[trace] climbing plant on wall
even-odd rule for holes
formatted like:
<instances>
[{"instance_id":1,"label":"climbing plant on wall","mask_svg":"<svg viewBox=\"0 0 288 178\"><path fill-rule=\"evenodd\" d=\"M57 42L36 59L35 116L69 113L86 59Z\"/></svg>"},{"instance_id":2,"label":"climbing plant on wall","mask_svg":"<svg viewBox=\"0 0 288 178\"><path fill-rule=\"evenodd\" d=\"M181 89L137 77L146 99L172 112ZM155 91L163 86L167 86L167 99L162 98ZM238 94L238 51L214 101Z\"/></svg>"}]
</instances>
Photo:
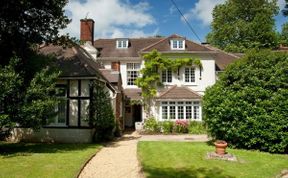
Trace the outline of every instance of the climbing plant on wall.
<instances>
[{"instance_id":1,"label":"climbing plant on wall","mask_svg":"<svg viewBox=\"0 0 288 178\"><path fill-rule=\"evenodd\" d=\"M153 50L153 51L143 56L145 60L145 67L139 71L142 75L142 76L136 79L136 85L142 89L142 95L145 108L146 111L148 115L149 118L150 114L150 110L151 100L157 93L157 87L162 86L162 83L160 79L160 71L167 70L169 69L179 74L179 69L183 66L190 66L192 65L197 66L201 69L202 67L200 59L196 58L179 58L173 59L166 57L162 56L157 50Z\"/></svg>"}]
</instances>

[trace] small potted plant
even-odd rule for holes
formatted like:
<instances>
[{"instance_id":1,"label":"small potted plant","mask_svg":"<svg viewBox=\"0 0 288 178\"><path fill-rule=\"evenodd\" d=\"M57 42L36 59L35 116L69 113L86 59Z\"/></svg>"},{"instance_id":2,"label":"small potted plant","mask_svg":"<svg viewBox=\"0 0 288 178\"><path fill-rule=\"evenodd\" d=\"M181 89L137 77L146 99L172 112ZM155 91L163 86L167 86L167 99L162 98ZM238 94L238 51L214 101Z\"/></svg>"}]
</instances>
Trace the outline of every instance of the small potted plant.
<instances>
[{"instance_id":1,"label":"small potted plant","mask_svg":"<svg viewBox=\"0 0 288 178\"><path fill-rule=\"evenodd\" d=\"M222 140L218 140L214 142L215 147L216 151L216 154L221 155L225 155L226 154L226 150L227 146L228 145L226 141Z\"/></svg>"}]
</instances>

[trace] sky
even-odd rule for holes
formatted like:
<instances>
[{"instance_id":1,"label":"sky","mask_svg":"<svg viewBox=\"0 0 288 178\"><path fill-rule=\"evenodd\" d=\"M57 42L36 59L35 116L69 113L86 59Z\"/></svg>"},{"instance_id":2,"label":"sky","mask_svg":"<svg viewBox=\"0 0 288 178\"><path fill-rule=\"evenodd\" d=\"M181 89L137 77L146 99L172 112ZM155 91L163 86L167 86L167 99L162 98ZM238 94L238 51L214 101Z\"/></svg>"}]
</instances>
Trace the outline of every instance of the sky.
<instances>
[{"instance_id":1,"label":"sky","mask_svg":"<svg viewBox=\"0 0 288 178\"><path fill-rule=\"evenodd\" d=\"M212 20L212 11L215 5L226 2L223 0L174 0L174 1L189 22L196 33L200 40L193 34L178 11L172 3L171 0L70 0L65 8L65 12L72 21L61 33L68 33L72 36L78 38L80 33L80 19L87 17L93 19L95 23L94 35L95 39L104 38L118 38L125 37L129 38L138 37L145 37L158 35L167 36L173 34L177 34L199 43L206 41L205 38L210 29L210 24ZM288 17L284 18L282 14L275 17L277 30L281 32L281 25L288 21ZM285 0L278 0L278 4L281 10L284 6Z\"/></svg>"}]
</instances>

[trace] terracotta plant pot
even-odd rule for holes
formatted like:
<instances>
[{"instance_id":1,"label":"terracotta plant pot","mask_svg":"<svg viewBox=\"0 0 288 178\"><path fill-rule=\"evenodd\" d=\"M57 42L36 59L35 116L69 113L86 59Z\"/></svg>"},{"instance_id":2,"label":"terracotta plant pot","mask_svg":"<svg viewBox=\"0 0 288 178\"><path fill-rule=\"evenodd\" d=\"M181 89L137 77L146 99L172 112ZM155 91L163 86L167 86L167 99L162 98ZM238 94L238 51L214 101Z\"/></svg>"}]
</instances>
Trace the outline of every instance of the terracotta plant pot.
<instances>
[{"instance_id":1,"label":"terracotta plant pot","mask_svg":"<svg viewBox=\"0 0 288 178\"><path fill-rule=\"evenodd\" d=\"M214 142L215 147L216 151L215 150L216 154L221 155L225 155L226 154L226 150L227 146L228 145L226 141L222 140L218 140Z\"/></svg>"}]
</instances>

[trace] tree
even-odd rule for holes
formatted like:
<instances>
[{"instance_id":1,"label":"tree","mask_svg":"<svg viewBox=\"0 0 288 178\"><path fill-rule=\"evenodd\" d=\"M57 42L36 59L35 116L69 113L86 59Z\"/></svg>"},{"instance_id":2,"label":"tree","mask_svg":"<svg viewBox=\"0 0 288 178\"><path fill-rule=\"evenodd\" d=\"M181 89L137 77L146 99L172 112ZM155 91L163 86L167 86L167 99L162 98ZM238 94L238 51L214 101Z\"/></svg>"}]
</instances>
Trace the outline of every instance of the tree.
<instances>
[{"instance_id":1,"label":"tree","mask_svg":"<svg viewBox=\"0 0 288 178\"><path fill-rule=\"evenodd\" d=\"M284 10L283 8L282 12L284 16L288 16L288 0L285 0L286 4L284 7Z\"/></svg>"},{"instance_id":2,"label":"tree","mask_svg":"<svg viewBox=\"0 0 288 178\"><path fill-rule=\"evenodd\" d=\"M92 85L92 90L93 92L91 101L89 107L90 114L91 116L89 122L95 129L94 135L93 137L94 141L98 142L99 141L105 141L110 140L113 138L116 124L114 116L110 98L109 93L105 87L105 83L98 81L94 81Z\"/></svg>"},{"instance_id":3,"label":"tree","mask_svg":"<svg viewBox=\"0 0 288 178\"><path fill-rule=\"evenodd\" d=\"M216 84L206 90L203 100L203 109L204 121L208 127L208 131L211 136L216 139L223 139L229 142L233 147L266 151L276 153L288 153L288 124L287 120L288 116L288 79L287 75L288 71L288 54L279 52L261 51L252 50L241 59L227 67L225 71L220 77Z\"/></svg>"},{"instance_id":4,"label":"tree","mask_svg":"<svg viewBox=\"0 0 288 178\"><path fill-rule=\"evenodd\" d=\"M282 44L286 46L288 46L288 23L284 23L282 26L282 30L280 36L280 44Z\"/></svg>"},{"instance_id":5,"label":"tree","mask_svg":"<svg viewBox=\"0 0 288 178\"><path fill-rule=\"evenodd\" d=\"M34 129L39 129L45 122L49 117L53 117L54 113L54 108L58 101L54 94L55 92L55 82L60 72L55 71L51 68L38 68L34 78L30 82L27 86L24 86L24 78L20 74L15 71L19 64L19 59L15 57L10 60L10 64L3 67L0 66L0 104L0 129L5 128L10 129L16 126L16 125L24 127L30 127ZM36 60L44 60L45 57L40 55L36 57L32 57Z\"/></svg>"},{"instance_id":6,"label":"tree","mask_svg":"<svg viewBox=\"0 0 288 178\"><path fill-rule=\"evenodd\" d=\"M0 5L0 47L1 51L0 56L0 64L5 65L9 63L10 58L14 55L18 56L22 60L28 60L26 57L30 55L31 45L38 44L45 42L50 42L60 38L59 34L59 29L63 29L70 21L67 16L64 15L64 9L63 9L67 2L67 0L47 0L43 1L31 0L1 0Z\"/></svg>"},{"instance_id":7,"label":"tree","mask_svg":"<svg viewBox=\"0 0 288 178\"><path fill-rule=\"evenodd\" d=\"M64 7L68 0L49 0L45 1L29 0L3 0L0 4L0 47L1 51L0 56L0 121L0 132L3 127L11 129L15 126L30 127L38 130L43 123L44 125L46 119L54 114L54 110L57 100L54 96L55 90L55 84L56 80L59 75L59 71L50 66L53 62L54 58L42 55L37 52L38 46L44 42L52 42L57 43L64 42L68 37L59 35L59 30L65 28L70 21L64 14Z\"/></svg>"},{"instance_id":8,"label":"tree","mask_svg":"<svg viewBox=\"0 0 288 178\"><path fill-rule=\"evenodd\" d=\"M228 0L223 4L217 5L213 11L213 20L211 26L211 32L207 36L207 41L213 45L227 51L234 52L243 52L251 48L272 48L277 46L277 35L275 29L275 22L274 18L278 13L278 8L276 0L255 0L251 1L235 0Z\"/></svg>"}]
</instances>

